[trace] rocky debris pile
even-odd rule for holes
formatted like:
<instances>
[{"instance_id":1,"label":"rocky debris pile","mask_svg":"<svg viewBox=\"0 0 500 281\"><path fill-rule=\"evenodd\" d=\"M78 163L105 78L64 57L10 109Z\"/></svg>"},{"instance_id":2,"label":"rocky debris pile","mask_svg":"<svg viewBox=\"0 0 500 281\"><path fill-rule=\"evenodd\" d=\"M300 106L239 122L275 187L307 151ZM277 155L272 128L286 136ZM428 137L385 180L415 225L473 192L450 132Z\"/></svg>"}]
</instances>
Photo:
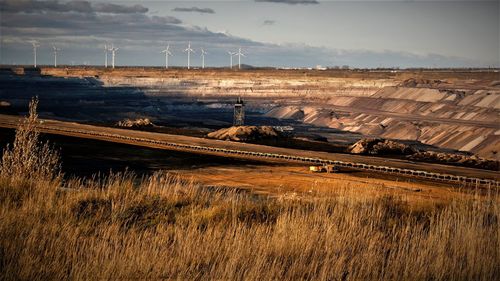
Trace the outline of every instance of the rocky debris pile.
<instances>
[{"instance_id":1,"label":"rocky debris pile","mask_svg":"<svg viewBox=\"0 0 500 281\"><path fill-rule=\"evenodd\" d=\"M209 138L221 140L227 140L244 142L248 142L260 140L278 139L283 137L281 133L270 126L232 126L234 127L224 128L210 133L206 136Z\"/></svg>"},{"instance_id":2,"label":"rocky debris pile","mask_svg":"<svg viewBox=\"0 0 500 281\"><path fill-rule=\"evenodd\" d=\"M407 157L409 160L448 164L488 170L499 171L500 167L500 163L499 161L481 158L474 155L459 154L430 151L416 153Z\"/></svg>"},{"instance_id":3,"label":"rocky debris pile","mask_svg":"<svg viewBox=\"0 0 500 281\"><path fill-rule=\"evenodd\" d=\"M147 118L140 118L133 120L129 119L125 119L116 123L116 126L120 127L129 128L137 128L152 127L155 125Z\"/></svg>"},{"instance_id":4,"label":"rocky debris pile","mask_svg":"<svg viewBox=\"0 0 500 281\"><path fill-rule=\"evenodd\" d=\"M348 148L348 152L355 154L383 155L408 155L416 153L416 149L409 145L395 141L377 138L366 138L360 140L352 145Z\"/></svg>"},{"instance_id":5,"label":"rocky debris pile","mask_svg":"<svg viewBox=\"0 0 500 281\"><path fill-rule=\"evenodd\" d=\"M402 82L399 86L404 87L408 87L413 88L418 87L431 88L436 87L445 82L444 82L440 80L435 80L421 79L411 78Z\"/></svg>"}]
</instances>

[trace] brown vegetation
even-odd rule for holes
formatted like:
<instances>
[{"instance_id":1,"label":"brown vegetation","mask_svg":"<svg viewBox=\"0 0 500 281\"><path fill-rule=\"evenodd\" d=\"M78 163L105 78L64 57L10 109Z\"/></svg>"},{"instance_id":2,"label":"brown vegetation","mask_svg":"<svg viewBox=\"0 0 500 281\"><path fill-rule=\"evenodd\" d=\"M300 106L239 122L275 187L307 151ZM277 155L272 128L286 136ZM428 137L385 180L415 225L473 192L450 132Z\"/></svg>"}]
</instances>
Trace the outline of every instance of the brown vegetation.
<instances>
[{"instance_id":1,"label":"brown vegetation","mask_svg":"<svg viewBox=\"0 0 500 281\"><path fill-rule=\"evenodd\" d=\"M23 148L6 149L2 160L0 178L0 279L193 279L197 280L216 279L286 280L295 279L336 280L492 280L500 275L500 234L499 229L500 205L493 195L488 200L460 201L424 211L415 211L408 207L403 199L383 197L379 198L358 198L349 193L330 197L292 200L260 197L230 189L209 189L159 172L150 177L139 179L131 174L113 174L103 178L61 180L57 173L49 173L39 167L10 159L28 159L51 169L57 168L57 156L38 142L34 127L36 116L33 109L29 118L18 128L18 137L28 136L28 140L15 142L28 145ZM22 189L27 192L13 192Z\"/></svg>"}]
</instances>

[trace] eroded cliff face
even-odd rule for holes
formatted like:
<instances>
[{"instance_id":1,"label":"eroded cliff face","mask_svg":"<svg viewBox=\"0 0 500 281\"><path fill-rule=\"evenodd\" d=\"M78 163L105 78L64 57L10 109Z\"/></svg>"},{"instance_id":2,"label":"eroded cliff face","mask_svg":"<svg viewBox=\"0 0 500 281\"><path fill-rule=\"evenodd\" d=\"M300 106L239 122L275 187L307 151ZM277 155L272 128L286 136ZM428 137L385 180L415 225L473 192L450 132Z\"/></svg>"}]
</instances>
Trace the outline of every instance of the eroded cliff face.
<instances>
[{"instance_id":1,"label":"eroded cliff face","mask_svg":"<svg viewBox=\"0 0 500 281\"><path fill-rule=\"evenodd\" d=\"M231 71L215 70L203 71L119 70L115 71L90 69L82 70L44 69L45 74L57 76L91 76L105 87L131 87L138 88L148 96L155 97L184 96L211 98L215 99L240 96L251 101L251 106L268 110L266 116L284 119L293 119L309 124L360 133L364 135L396 139L417 140L427 144L453 149L472 152L487 158L499 159L500 141L500 78L497 72L410 72L390 73L279 71ZM269 110L270 103L275 107Z\"/></svg>"}]
</instances>

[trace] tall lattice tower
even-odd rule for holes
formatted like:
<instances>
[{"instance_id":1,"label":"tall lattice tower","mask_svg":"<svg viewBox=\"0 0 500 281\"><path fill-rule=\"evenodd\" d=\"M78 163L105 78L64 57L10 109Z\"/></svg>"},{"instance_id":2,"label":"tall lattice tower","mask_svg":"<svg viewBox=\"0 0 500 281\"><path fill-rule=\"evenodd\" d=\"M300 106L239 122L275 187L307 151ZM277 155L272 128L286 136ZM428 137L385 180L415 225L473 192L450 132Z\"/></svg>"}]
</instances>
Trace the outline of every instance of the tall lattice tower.
<instances>
[{"instance_id":1,"label":"tall lattice tower","mask_svg":"<svg viewBox=\"0 0 500 281\"><path fill-rule=\"evenodd\" d=\"M244 103L240 96L238 98L234 106L234 116L233 125L236 126L243 126L244 124L245 113L244 110Z\"/></svg>"}]
</instances>

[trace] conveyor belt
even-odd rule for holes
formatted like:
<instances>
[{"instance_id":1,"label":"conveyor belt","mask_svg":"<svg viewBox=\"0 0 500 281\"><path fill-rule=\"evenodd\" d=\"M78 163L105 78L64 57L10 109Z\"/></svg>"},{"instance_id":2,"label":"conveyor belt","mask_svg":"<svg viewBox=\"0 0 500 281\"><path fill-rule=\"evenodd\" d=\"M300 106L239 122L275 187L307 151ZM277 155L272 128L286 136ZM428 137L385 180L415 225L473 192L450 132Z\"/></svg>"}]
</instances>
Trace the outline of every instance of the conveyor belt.
<instances>
[{"instance_id":1,"label":"conveyor belt","mask_svg":"<svg viewBox=\"0 0 500 281\"><path fill-rule=\"evenodd\" d=\"M174 150L178 150L197 153L214 154L232 157L247 158L256 158L266 160L307 163L313 165L332 165L351 169L413 177L444 182L459 183L459 184L492 187L500 187L500 181L489 179L456 175L395 167L383 166L356 162L340 161L326 159L319 157L306 157L298 155L275 153L268 153L257 151L232 149L202 145L188 144L156 139L152 138L137 137L116 133L108 133L85 129L86 130L73 129L62 127L48 126L42 121L38 128L41 132L64 135L103 140L146 146L150 146ZM4 121L0 120L0 127L13 128L17 128L17 123L12 121Z\"/></svg>"}]
</instances>

